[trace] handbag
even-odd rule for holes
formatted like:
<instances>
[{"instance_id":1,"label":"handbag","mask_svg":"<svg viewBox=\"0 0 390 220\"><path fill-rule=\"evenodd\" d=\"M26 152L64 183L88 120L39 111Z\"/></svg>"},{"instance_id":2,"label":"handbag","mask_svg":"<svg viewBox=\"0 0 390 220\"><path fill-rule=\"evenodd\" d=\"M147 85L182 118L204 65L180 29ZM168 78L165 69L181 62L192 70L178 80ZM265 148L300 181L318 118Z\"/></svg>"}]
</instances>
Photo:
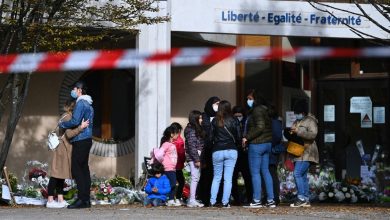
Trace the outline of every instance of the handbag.
<instances>
[{"instance_id":1,"label":"handbag","mask_svg":"<svg viewBox=\"0 0 390 220\"><path fill-rule=\"evenodd\" d=\"M55 129L53 131L49 132L48 137L46 143L48 147L48 149L53 151L54 150L59 146L60 140L58 139L60 139L57 135L56 131L59 125L58 126L58 122L57 125ZM61 121L67 116L65 115L59 120Z\"/></svg>"},{"instance_id":2,"label":"handbag","mask_svg":"<svg viewBox=\"0 0 390 220\"><path fill-rule=\"evenodd\" d=\"M298 157L302 156L303 153L305 149L304 146L298 143L296 143L292 141L288 141L287 150L287 152L293 155Z\"/></svg>"}]
</instances>

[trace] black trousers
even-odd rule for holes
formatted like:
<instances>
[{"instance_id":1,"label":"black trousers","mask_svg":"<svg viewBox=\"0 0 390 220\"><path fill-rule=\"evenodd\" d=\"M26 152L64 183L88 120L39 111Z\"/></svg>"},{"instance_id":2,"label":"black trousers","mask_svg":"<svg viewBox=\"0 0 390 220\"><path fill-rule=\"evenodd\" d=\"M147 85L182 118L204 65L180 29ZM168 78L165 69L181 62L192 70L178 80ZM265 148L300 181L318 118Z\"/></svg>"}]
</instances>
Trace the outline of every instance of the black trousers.
<instances>
[{"instance_id":1,"label":"black trousers","mask_svg":"<svg viewBox=\"0 0 390 220\"><path fill-rule=\"evenodd\" d=\"M86 139L74 142L73 141L72 160L72 165L71 167L72 175L75 180L77 185L78 195L78 199L85 201L90 201L90 192L91 180L89 167L88 163L89 159L89 153L92 146L92 139Z\"/></svg>"},{"instance_id":2,"label":"black trousers","mask_svg":"<svg viewBox=\"0 0 390 220\"><path fill-rule=\"evenodd\" d=\"M232 196L237 204L238 206L242 203L248 203L252 201L253 194L252 183L251 175L249 169L248 155L247 151L244 151L240 149L238 151L238 157L235 168L234 169L232 183ZM238 189L238 185L237 181L239 172L241 172L245 182L245 198L240 197L240 194Z\"/></svg>"},{"instance_id":3,"label":"black trousers","mask_svg":"<svg viewBox=\"0 0 390 220\"><path fill-rule=\"evenodd\" d=\"M65 180L63 179L56 178L54 177L50 177L48 187L48 196L54 196L56 191L57 195L63 195L63 191L64 185Z\"/></svg>"},{"instance_id":4,"label":"black trousers","mask_svg":"<svg viewBox=\"0 0 390 220\"><path fill-rule=\"evenodd\" d=\"M183 171L181 170L176 170L176 179L178 183L178 185L176 193L176 199L180 199L182 198L183 190L185 182L185 177L184 179Z\"/></svg>"}]
</instances>

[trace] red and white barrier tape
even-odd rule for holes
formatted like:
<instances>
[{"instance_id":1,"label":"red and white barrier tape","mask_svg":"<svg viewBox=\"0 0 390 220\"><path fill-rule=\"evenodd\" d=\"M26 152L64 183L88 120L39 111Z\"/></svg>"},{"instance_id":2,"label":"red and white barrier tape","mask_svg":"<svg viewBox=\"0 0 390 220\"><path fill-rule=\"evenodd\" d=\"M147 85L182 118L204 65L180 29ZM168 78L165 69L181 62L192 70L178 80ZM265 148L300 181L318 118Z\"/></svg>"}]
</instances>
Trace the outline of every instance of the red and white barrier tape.
<instances>
[{"instance_id":1,"label":"red and white barrier tape","mask_svg":"<svg viewBox=\"0 0 390 220\"><path fill-rule=\"evenodd\" d=\"M75 52L13 54L9 55L0 55L0 73L46 72L77 70L100 69L111 69L132 68L136 67L141 63L147 63L170 62L172 66L183 66L212 64L220 61L226 58L233 58L237 61L251 60L256 59L275 59L294 56L298 59L313 59L336 58L358 57L365 58L375 58L379 57L386 58L390 58L390 47L347 48L308 47L304 47L289 49L262 47L251 47L233 48L174 48L166 52L139 52L135 49L117 50L73 51Z\"/></svg>"}]
</instances>

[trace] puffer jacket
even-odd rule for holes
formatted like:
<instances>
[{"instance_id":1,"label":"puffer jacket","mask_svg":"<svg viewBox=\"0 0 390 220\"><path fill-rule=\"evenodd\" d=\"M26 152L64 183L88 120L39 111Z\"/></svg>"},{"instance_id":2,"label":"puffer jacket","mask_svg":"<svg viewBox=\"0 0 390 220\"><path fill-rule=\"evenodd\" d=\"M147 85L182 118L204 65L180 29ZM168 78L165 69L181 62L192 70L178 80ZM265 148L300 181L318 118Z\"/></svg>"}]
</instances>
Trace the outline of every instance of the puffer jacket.
<instances>
[{"instance_id":1,"label":"puffer jacket","mask_svg":"<svg viewBox=\"0 0 390 220\"><path fill-rule=\"evenodd\" d=\"M70 140L72 142L83 140L87 139L92 138L92 133L93 123L94 111L92 105L92 98L88 95L82 95L77 99L76 103L71 120L67 121L63 121L59 123L59 127L62 128L68 129L69 128L74 128L80 125L83 119L85 120L83 121L89 120L89 126L86 128L79 134Z\"/></svg>"},{"instance_id":2,"label":"puffer jacket","mask_svg":"<svg viewBox=\"0 0 390 220\"><path fill-rule=\"evenodd\" d=\"M241 132L239 123L238 119L237 119L233 117L229 117L224 120L224 127L218 127L216 118L213 119L211 123L211 128L209 136L210 136L210 140L214 143L213 146L212 152L223 150L233 149L237 150L237 146L240 142L242 137L241 136ZM226 130L228 128L229 132Z\"/></svg>"},{"instance_id":3,"label":"puffer jacket","mask_svg":"<svg viewBox=\"0 0 390 220\"><path fill-rule=\"evenodd\" d=\"M297 136L301 137L304 141L304 145L305 149L303 154L299 157L297 157L293 160L298 161L308 161L316 163L320 162L319 161L319 155L317 146L315 140L316 137L318 132L318 124L317 126L318 121L315 117L315 116L309 113L308 115L304 117L301 121L297 122L294 122L298 124Z\"/></svg>"},{"instance_id":4,"label":"puffer jacket","mask_svg":"<svg viewBox=\"0 0 390 220\"><path fill-rule=\"evenodd\" d=\"M268 113L268 109L266 106L260 105L255 107L250 111L247 121L247 126L246 130L247 132L244 137L247 139L248 143L252 144L271 143L272 141L272 124L271 119Z\"/></svg>"},{"instance_id":5,"label":"puffer jacket","mask_svg":"<svg viewBox=\"0 0 390 220\"><path fill-rule=\"evenodd\" d=\"M170 185L169 180L166 175L162 175L160 178L152 177L149 179L145 187L145 191L148 195L148 198L151 199L158 198L156 199L161 199L162 201L166 201L166 195L170 192L171 188ZM158 190L156 193L152 191L155 186Z\"/></svg>"},{"instance_id":6,"label":"puffer jacket","mask_svg":"<svg viewBox=\"0 0 390 220\"><path fill-rule=\"evenodd\" d=\"M186 155L187 161L200 162L201 160L201 155L203 151L204 145L204 139L200 137L197 137L196 134L195 128L192 127L191 124L188 124L185 129L184 131L185 139L185 145Z\"/></svg>"}]
</instances>

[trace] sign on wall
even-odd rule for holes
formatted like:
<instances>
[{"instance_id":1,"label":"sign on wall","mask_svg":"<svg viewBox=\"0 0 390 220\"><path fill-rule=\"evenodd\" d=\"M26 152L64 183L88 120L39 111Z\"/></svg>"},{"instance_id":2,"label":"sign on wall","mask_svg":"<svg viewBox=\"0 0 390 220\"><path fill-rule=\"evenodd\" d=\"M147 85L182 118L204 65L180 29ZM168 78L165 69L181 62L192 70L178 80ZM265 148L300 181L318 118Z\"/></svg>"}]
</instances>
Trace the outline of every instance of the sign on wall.
<instances>
[{"instance_id":1,"label":"sign on wall","mask_svg":"<svg viewBox=\"0 0 390 220\"><path fill-rule=\"evenodd\" d=\"M242 34L270 35L287 36L306 36L346 38L362 38L350 30L349 26L363 32L379 38L386 39L390 38L390 34L382 30L368 20L362 17L359 9L354 4L340 3L325 3L328 5L342 10L338 10L326 7L313 3L316 7L330 11L334 16L326 12L318 10L307 2L289 1L259 1L215 0L211 1L199 0L171 0L171 31L215 33ZM372 5L366 4L359 5L375 20L384 26L388 27L390 22L381 15ZM344 11L350 11L355 13L348 13Z\"/></svg>"}]
</instances>

